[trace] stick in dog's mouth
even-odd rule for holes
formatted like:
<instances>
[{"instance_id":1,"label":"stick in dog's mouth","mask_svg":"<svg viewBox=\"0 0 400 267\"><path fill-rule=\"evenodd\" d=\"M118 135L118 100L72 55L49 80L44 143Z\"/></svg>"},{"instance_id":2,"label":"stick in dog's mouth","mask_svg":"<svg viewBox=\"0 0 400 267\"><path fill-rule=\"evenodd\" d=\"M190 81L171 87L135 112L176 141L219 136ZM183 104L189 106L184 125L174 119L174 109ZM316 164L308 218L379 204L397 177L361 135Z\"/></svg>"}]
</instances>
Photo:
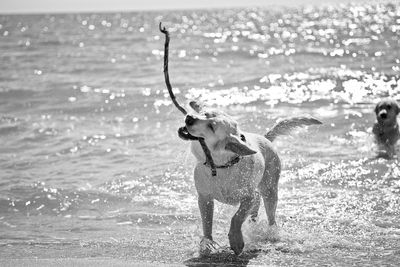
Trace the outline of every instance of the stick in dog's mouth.
<instances>
[{"instance_id":1,"label":"stick in dog's mouth","mask_svg":"<svg viewBox=\"0 0 400 267\"><path fill-rule=\"evenodd\" d=\"M164 56L164 73L165 81L170 97L172 101L179 111L181 111L185 116L188 112L181 106L179 104L176 99L174 93L173 95L172 87L169 80L168 65L169 39L169 33L164 26L163 28L161 21L159 24L159 30L165 35ZM181 127L178 131L178 136L184 140L197 140L199 141L204 152L206 157L206 161L211 168L212 176L216 176L216 167L211 155L211 153L206 144L203 138L196 137L191 135L188 131L186 127Z\"/></svg>"},{"instance_id":2,"label":"stick in dog's mouth","mask_svg":"<svg viewBox=\"0 0 400 267\"><path fill-rule=\"evenodd\" d=\"M181 139L186 140L198 140L199 138L194 136L189 133L186 126L185 126L178 128L178 134Z\"/></svg>"}]
</instances>

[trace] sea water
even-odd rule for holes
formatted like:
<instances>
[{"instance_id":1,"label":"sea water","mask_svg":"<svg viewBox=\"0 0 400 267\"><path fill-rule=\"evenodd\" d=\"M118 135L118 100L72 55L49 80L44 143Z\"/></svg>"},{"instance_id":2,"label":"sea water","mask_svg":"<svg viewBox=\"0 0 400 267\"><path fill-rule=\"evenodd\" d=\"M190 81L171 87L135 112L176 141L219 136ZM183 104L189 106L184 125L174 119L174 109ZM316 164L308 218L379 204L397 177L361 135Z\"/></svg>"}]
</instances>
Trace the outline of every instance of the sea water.
<instances>
[{"instance_id":1,"label":"sea water","mask_svg":"<svg viewBox=\"0 0 400 267\"><path fill-rule=\"evenodd\" d=\"M383 97L400 98L400 5L394 1L383 4L353 4L310 7L291 7L85 14L1 15L0 20L0 252L1 258L110 257L150 262L187 263L199 261L197 251L201 233L201 225L192 173L195 162L189 151L189 143L178 138L176 130L184 124L184 118L171 103L164 83L162 70L164 37L157 28L160 20L170 32L170 77L179 103L186 104L191 100L200 100L233 116L243 130L264 134L279 118L308 114L321 120L324 125L295 131L291 136L279 137L274 143L283 163L277 213L278 228L268 228L262 206L258 222L244 225L246 247L241 259L226 254L209 260L247 264L304 265L397 265L400 261L400 163L396 160L375 159L376 151L371 131L375 118L373 111L375 103ZM214 219L214 239L223 247L227 247L230 218L237 208L216 203Z\"/></svg>"}]
</instances>

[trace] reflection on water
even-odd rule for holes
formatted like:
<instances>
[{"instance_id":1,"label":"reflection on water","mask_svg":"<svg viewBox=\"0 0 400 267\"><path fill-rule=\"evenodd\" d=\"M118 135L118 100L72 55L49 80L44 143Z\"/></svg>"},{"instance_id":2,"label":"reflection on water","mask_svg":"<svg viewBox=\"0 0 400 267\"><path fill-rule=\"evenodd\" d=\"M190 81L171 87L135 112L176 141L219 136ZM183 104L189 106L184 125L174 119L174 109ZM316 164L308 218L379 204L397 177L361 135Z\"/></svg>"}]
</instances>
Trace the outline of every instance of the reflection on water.
<instances>
[{"instance_id":1,"label":"reflection on water","mask_svg":"<svg viewBox=\"0 0 400 267\"><path fill-rule=\"evenodd\" d=\"M237 259L226 249L229 221L236 208L216 204L214 235L223 248L218 261L244 264L321 265L330 262L342 265L394 265L400 261L399 199L400 181L400 166L397 158L390 160L377 159L371 131L374 121L373 106L379 98L388 96L399 99L400 43L400 7L395 2L383 4L344 5L298 8L198 10L194 11L99 14L31 15L0 16L0 40L2 69L0 75L0 242L2 258L45 257L113 257L152 262L213 262L218 258L198 259L197 251L201 227L192 175L194 161L186 143L177 137L176 131L184 122L171 104L162 77L163 37L157 29L160 20L171 30L170 75L180 102L199 99L234 116L244 130L263 134L278 118L302 114L310 114L325 122L320 128L300 129L291 136L278 138L274 144L282 159L284 168L280 183L277 230L267 227L263 210L257 223L245 225L247 244L242 258Z\"/></svg>"}]
</instances>

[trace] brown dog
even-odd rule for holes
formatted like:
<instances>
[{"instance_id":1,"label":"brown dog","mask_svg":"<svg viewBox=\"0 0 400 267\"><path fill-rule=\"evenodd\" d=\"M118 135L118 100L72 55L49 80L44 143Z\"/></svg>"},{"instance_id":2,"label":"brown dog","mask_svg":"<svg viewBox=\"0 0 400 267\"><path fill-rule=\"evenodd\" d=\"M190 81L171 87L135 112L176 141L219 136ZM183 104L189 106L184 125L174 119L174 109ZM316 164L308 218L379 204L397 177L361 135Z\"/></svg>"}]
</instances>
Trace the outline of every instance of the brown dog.
<instances>
[{"instance_id":1,"label":"brown dog","mask_svg":"<svg viewBox=\"0 0 400 267\"><path fill-rule=\"evenodd\" d=\"M253 219L257 217L261 196L263 199L269 225L276 225L275 214L278 197L278 184L281 168L279 156L270 143L278 136L287 133L295 127L306 125L321 124L321 122L311 117L300 117L283 120L279 122L264 136L252 133L241 131L233 118L219 111L207 109L192 101L191 106L197 113L187 115L185 121L185 128L192 136L203 138L209 149L217 167L217 175L213 178L210 167L206 163L206 158L199 142L191 142L192 152L198 161L194 171L195 184L198 195L198 203L202 219L203 235L200 245L200 251L202 255L210 253L216 247L212 237L212 229L214 200L231 205L239 204L239 208L231 220L229 239L231 249L238 255L242 252L244 245L241 227L246 218L250 215Z\"/></svg>"},{"instance_id":2,"label":"brown dog","mask_svg":"<svg viewBox=\"0 0 400 267\"><path fill-rule=\"evenodd\" d=\"M397 116L400 111L399 107L396 101L392 99L383 99L376 105L375 110L376 117L377 121L373 127L373 133L379 150L378 153L378 157L382 157L391 158L395 155L395 145L398 140L400 136L399 127L397 121Z\"/></svg>"}]
</instances>

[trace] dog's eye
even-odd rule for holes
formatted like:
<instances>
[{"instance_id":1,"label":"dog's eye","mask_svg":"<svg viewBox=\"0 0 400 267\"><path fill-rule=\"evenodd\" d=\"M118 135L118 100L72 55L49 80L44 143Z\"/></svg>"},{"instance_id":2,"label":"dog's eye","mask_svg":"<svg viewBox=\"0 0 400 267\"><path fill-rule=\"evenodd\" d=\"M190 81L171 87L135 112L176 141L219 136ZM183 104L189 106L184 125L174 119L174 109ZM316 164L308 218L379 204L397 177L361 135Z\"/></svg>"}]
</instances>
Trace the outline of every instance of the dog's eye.
<instances>
[{"instance_id":1,"label":"dog's eye","mask_svg":"<svg viewBox=\"0 0 400 267\"><path fill-rule=\"evenodd\" d=\"M207 117L205 118L211 118L215 117L215 114L211 112L207 112L203 114Z\"/></svg>"},{"instance_id":2,"label":"dog's eye","mask_svg":"<svg viewBox=\"0 0 400 267\"><path fill-rule=\"evenodd\" d=\"M392 109L391 108L391 106L389 105L385 108L388 110Z\"/></svg>"},{"instance_id":3,"label":"dog's eye","mask_svg":"<svg viewBox=\"0 0 400 267\"><path fill-rule=\"evenodd\" d=\"M210 122L208 125L208 129L209 127L210 129L214 134L215 131L213 126Z\"/></svg>"}]
</instances>

